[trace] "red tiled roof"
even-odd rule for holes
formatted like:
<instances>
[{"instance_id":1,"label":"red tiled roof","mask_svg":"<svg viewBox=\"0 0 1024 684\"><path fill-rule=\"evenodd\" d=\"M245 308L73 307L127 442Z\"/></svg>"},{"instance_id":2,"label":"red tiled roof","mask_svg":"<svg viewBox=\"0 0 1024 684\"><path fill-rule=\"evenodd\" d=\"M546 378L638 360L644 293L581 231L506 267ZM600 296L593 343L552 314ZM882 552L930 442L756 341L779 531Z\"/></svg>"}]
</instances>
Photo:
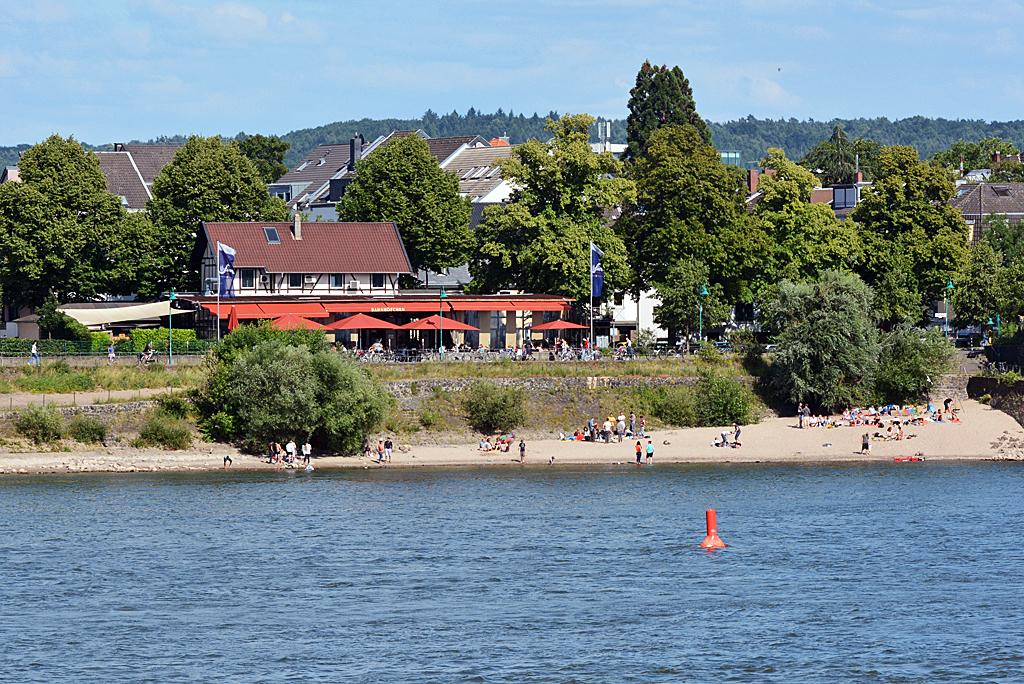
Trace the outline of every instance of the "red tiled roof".
<instances>
[{"instance_id":1,"label":"red tiled roof","mask_svg":"<svg viewBox=\"0 0 1024 684\"><path fill-rule=\"evenodd\" d=\"M510 146L510 143L500 138L495 138L491 140L490 139L489 144L493 147L500 147L504 146L506 147Z\"/></svg>"},{"instance_id":2,"label":"red tiled roof","mask_svg":"<svg viewBox=\"0 0 1024 684\"><path fill-rule=\"evenodd\" d=\"M406 274L412 272L397 226L393 223L361 223L317 222L303 223L301 227L302 241L294 240L291 223L259 222L243 223L205 223L206 233L211 245L220 242L236 249L235 268L263 268L272 273L391 273ZM281 240L280 244L269 244L264 231L265 226L275 227Z\"/></svg>"}]
</instances>

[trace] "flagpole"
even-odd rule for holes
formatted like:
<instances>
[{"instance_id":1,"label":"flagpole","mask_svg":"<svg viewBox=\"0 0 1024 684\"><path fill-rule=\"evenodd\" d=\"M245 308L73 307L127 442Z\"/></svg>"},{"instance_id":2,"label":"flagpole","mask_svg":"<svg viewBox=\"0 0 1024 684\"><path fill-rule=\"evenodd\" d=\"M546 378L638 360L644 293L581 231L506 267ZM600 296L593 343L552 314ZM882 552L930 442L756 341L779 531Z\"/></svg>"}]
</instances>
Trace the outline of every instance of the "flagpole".
<instances>
[{"instance_id":1,"label":"flagpole","mask_svg":"<svg viewBox=\"0 0 1024 684\"><path fill-rule=\"evenodd\" d=\"M217 253L215 259L215 269L217 272L217 319L216 323L217 333L217 341L220 342L220 293L222 280L220 270L220 255L221 251L219 241L217 244Z\"/></svg>"},{"instance_id":2,"label":"flagpole","mask_svg":"<svg viewBox=\"0 0 1024 684\"><path fill-rule=\"evenodd\" d=\"M589 277L590 285L589 317L589 336L588 340L592 352L594 346L593 323L593 279L594 275L593 256L593 243L590 242L588 260L591 264Z\"/></svg>"}]
</instances>

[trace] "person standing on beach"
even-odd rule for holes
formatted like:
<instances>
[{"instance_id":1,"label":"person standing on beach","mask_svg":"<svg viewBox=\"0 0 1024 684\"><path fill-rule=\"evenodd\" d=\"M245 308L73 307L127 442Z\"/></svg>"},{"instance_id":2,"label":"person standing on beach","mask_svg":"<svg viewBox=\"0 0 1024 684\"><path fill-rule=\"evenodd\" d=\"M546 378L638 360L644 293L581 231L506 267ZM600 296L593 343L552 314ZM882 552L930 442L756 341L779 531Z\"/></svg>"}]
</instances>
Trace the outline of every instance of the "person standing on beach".
<instances>
[{"instance_id":1,"label":"person standing on beach","mask_svg":"<svg viewBox=\"0 0 1024 684\"><path fill-rule=\"evenodd\" d=\"M741 445L739 440L741 431L740 427L735 421L732 425L733 445L737 447Z\"/></svg>"},{"instance_id":2,"label":"person standing on beach","mask_svg":"<svg viewBox=\"0 0 1024 684\"><path fill-rule=\"evenodd\" d=\"M224 465L224 469L228 469L233 463L233 462L229 453L225 453L223 459Z\"/></svg>"},{"instance_id":3,"label":"person standing on beach","mask_svg":"<svg viewBox=\"0 0 1024 684\"><path fill-rule=\"evenodd\" d=\"M390 463L393 449L393 443L390 437L386 437L384 444L384 453L386 462Z\"/></svg>"},{"instance_id":4,"label":"person standing on beach","mask_svg":"<svg viewBox=\"0 0 1024 684\"><path fill-rule=\"evenodd\" d=\"M294 462L296 454L296 445L294 439L290 438L285 448L287 455L287 461L290 463Z\"/></svg>"},{"instance_id":5,"label":"person standing on beach","mask_svg":"<svg viewBox=\"0 0 1024 684\"><path fill-rule=\"evenodd\" d=\"M521 440L519 447L520 463L523 464L525 463L526 446L524 440Z\"/></svg>"},{"instance_id":6,"label":"person standing on beach","mask_svg":"<svg viewBox=\"0 0 1024 684\"><path fill-rule=\"evenodd\" d=\"M799 403L797 411L798 415L798 428L803 429L804 425L804 408L802 403Z\"/></svg>"},{"instance_id":7,"label":"person standing on beach","mask_svg":"<svg viewBox=\"0 0 1024 684\"><path fill-rule=\"evenodd\" d=\"M309 464L310 460L311 452L311 444L309 443L307 438L306 442L302 445L302 451L305 464Z\"/></svg>"},{"instance_id":8,"label":"person standing on beach","mask_svg":"<svg viewBox=\"0 0 1024 684\"><path fill-rule=\"evenodd\" d=\"M648 440L646 451L646 461L647 465L653 465L654 449L652 442Z\"/></svg>"},{"instance_id":9,"label":"person standing on beach","mask_svg":"<svg viewBox=\"0 0 1024 684\"><path fill-rule=\"evenodd\" d=\"M862 438L862 445L861 454L870 454L870 435L866 431Z\"/></svg>"},{"instance_id":10,"label":"person standing on beach","mask_svg":"<svg viewBox=\"0 0 1024 684\"><path fill-rule=\"evenodd\" d=\"M384 458L384 448L383 441L379 440L377 445L378 463L382 463Z\"/></svg>"},{"instance_id":11,"label":"person standing on beach","mask_svg":"<svg viewBox=\"0 0 1024 684\"><path fill-rule=\"evenodd\" d=\"M639 424L640 428L640 437L646 437L646 431L645 433L646 423L645 416L641 415Z\"/></svg>"},{"instance_id":12,"label":"person standing on beach","mask_svg":"<svg viewBox=\"0 0 1024 684\"><path fill-rule=\"evenodd\" d=\"M635 445L636 457L636 465L641 467L642 445L641 440L638 440Z\"/></svg>"},{"instance_id":13,"label":"person standing on beach","mask_svg":"<svg viewBox=\"0 0 1024 684\"><path fill-rule=\"evenodd\" d=\"M636 432L636 417L635 413L631 411L629 419L629 432L631 437L635 437L637 433Z\"/></svg>"}]
</instances>

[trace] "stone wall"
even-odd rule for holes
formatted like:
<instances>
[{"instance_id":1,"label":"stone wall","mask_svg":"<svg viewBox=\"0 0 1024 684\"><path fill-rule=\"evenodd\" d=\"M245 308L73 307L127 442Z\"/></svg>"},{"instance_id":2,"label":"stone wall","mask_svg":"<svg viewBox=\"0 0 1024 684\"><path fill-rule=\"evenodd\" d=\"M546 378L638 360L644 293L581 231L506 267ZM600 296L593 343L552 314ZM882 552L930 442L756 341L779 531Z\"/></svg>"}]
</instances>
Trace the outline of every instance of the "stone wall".
<instances>
[{"instance_id":1,"label":"stone wall","mask_svg":"<svg viewBox=\"0 0 1024 684\"><path fill-rule=\"evenodd\" d=\"M107 416L125 414L136 414L141 413L150 408L157 406L158 402L152 401L131 401L118 403L85 405L81 406L64 406L56 407L59 412L66 418L79 414L98 416ZM12 420L18 416L21 411L6 411L0 413L0 420Z\"/></svg>"},{"instance_id":2,"label":"stone wall","mask_svg":"<svg viewBox=\"0 0 1024 684\"><path fill-rule=\"evenodd\" d=\"M939 403L945 399L951 397L962 401L969 397L968 388L969 381L973 379L971 376L960 374L947 374L938 377L926 395L932 403Z\"/></svg>"},{"instance_id":3,"label":"stone wall","mask_svg":"<svg viewBox=\"0 0 1024 684\"><path fill-rule=\"evenodd\" d=\"M632 376L626 377L593 376L581 377L489 378L482 381L500 386L520 387L532 394L555 391L644 386L654 387L667 386L691 386L697 383L699 377L650 377ZM413 396L412 388L415 383L418 394L430 393L436 388L448 391L462 391L479 380L472 378L429 378L431 379L394 381L386 383L391 393L397 398L401 399ZM758 380L754 377L743 376L737 379L750 387Z\"/></svg>"}]
</instances>

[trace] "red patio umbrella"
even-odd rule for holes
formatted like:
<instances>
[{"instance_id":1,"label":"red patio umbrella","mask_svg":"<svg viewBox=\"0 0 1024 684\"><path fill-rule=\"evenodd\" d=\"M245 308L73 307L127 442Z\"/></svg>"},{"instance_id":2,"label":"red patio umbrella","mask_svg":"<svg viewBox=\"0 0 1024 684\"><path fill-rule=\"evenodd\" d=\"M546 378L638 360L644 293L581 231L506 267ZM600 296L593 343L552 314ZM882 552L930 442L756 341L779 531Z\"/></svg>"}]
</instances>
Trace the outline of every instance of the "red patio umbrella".
<instances>
[{"instance_id":1,"label":"red patio umbrella","mask_svg":"<svg viewBox=\"0 0 1024 684\"><path fill-rule=\"evenodd\" d=\"M392 330L397 329L400 327L391 323L365 314L359 313L324 326L324 330L383 330L381 329Z\"/></svg>"},{"instance_id":2,"label":"red patio umbrella","mask_svg":"<svg viewBox=\"0 0 1024 684\"><path fill-rule=\"evenodd\" d=\"M563 330L566 329L588 329L588 326L578 324L562 320L557 320L537 325L531 327L531 331Z\"/></svg>"},{"instance_id":3,"label":"red patio umbrella","mask_svg":"<svg viewBox=\"0 0 1024 684\"><path fill-rule=\"evenodd\" d=\"M297 329L301 328L308 329L322 329L323 325L294 314L287 314L276 319L272 322L271 326L276 329Z\"/></svg>"},{"instance_id":4,"label":"red patio umbrella","mask_svg":"<svg viewBox=\"0 0 1024 684\"><path fill-rule=\"evenodd\" d=\"M421 319L399 327L398 329L407 330L437 330L442 329L448 331L460 330L467 331L479 331L479 328L474 327L449 318L444 318L442 323L441 316L434 315L427 318Z\"/></svg>"},{"instance_id":5,"label":"red patio umbrella","mask_svg":"<svg viewBox=\"0 0 1024 684\"><path fill-rule=\"evenodd\" d=\"M239 327L238 313L235 305L232 305L230 311L228 319L227 326L229 331L233 331Z\"/></svg>"}]
</instances>

